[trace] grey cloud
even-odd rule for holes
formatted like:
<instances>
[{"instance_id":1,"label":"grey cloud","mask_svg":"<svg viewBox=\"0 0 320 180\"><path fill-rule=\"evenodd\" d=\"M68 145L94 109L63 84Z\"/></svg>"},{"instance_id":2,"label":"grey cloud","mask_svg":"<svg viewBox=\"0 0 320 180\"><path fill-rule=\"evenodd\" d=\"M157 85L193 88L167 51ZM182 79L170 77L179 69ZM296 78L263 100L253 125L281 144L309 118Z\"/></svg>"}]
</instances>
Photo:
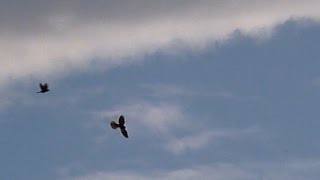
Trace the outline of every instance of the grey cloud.
<instances>
[{"instance_id":1,"label":"grey cloud","mask_svg":"<svg viewBox=\"0 0 320 180\"><path fill-rule=\"evenodd\" d=\"M266 32L271 32L274 26L292 17L305 17L318 20L320 16L318 9L320 2L315 0L301 1L289 1L283 0L279 1L243 0L245 1L229 0L224 1L220 0L211 1L207 0L194 1L188 0L157 1L153 0L128 0L118 1L114 0L104 1L100 0L88 1L81 0L75 1L42 1L38 0L24 1L0 1L0 57L1 61L0 74L0 83L8 82L8 77L21 79L30 74L41 75L63 76L63 73L77 68L84 69L92 66L88 63L93 58L98 57L103 64L108 67L129 62L125 57L138 57L168 47L174 39L178 39L188 47L195 49L204 48L209 41L227 41L232 32L237 29L250 36L260 37L270 33L260 33L261 28Z\"/></svg>"},{"instance_id":2,"label":"grey cloud","mask_svg":"<svg viewBox=\"0 0 320 180\"><path fill-rule=\"evenodd\" d=\"M113 0L96 0L90 1L80 0L66 1L62 0L52 1L45 0L15 1L4 0L0 2L0 20L2 32L5 29L21 32L45 33L42 31L50 31L50 18L55 17L66 17L71 16L73 20L71 25L80 25L82 24L89 25L93 22L102 23L136 23L157 21L161 20L174 21L178 19L191 18L201 18L224 19L233 16L252 15L263 14L271 11L275 16L280 13L289 14L286 16L311 16L315 14L319 15L316 10L316 5L320 5L317 1L311 0L303 2L294 0L289 2L284 0L278 1L264 1L258 0L254 1L246 0L242 1L234 0L201 0L197 1L187 0L163 0L159 1L151 0L123 0L119 1Z\"/></svg>"},{"instance_id":3,"label":"grey cloud","mask_svg":"<svg viewBox=\"0 0 320 180\"><path fill-rule=\"evenodd\" d=\"M146 19L152 20L158 16L168 16L170 14L176 14L180 12L187 11L185 7L190 5L194 6L198 4L195 4L190 1L158 1L136 0L131 1L127 0L120 1L112 0L104 1L100 0L86 1L85 0L69 1L60 0L54 1L43 1L39 0L21 1L16 0L12 1L0 1L0 15L1 31L8 30L23 33L29 32L34 33L45 33L42 31L46 31L50 30L50 21L48 25L50 17L60 16L64 17L71 16L76 23L72 25L83 24L90 24L91 21L102 22L108 21L109 23L120 22L130 23Z\"/></svg>"}]
</instances>

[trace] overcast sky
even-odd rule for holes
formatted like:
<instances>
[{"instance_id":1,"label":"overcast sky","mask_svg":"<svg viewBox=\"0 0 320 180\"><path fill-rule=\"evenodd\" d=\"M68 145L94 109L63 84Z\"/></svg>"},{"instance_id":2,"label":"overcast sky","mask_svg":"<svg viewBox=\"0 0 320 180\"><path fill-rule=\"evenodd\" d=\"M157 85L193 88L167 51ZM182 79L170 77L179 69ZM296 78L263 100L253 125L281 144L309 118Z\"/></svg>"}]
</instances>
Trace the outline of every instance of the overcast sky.
<instances>
[{"instance_id":1,"label":"overcast sky","mask_svg":"<svg viewBox=\"0 0 320 180\"><path fill-rule=\"evenodd\" d=\"M320 175L319 112L320 88L320 34L320 1L316 0L271 0L267 1L253 0L131 0L53 1L41 0L17 1L1 0L0 5L0 160L0 179L35 180L97 180L112 179L127 180L168 179L172 180L199 179L230 180L299 180L303 179L317 180ZM110 128L110 123L121 115L125 116L129 138L125 139L119 132ZM50 91L45 94L37 94L39 82L48 82Z\"/></svg>"}]
</instances>

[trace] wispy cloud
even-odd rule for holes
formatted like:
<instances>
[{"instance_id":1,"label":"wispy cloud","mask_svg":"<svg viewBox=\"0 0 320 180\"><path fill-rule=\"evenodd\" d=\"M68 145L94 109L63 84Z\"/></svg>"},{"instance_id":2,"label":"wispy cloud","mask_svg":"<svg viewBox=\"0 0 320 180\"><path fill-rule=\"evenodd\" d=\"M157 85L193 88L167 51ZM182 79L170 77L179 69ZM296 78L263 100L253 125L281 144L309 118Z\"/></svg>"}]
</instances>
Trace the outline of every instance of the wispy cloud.
<instances>
[{"instance_id":1,"label":"wispy cloud","mask_svg":"<svg viewBox=\"0 0 320 180\"><path fill-rule=\"evenodd\" d=\"M226 163L217 163L181 169L167 170L155 170L150 172L120 171L101 171L83 176L73 177L67 177L61 178L67 180L100 180L104 179L139 180L149 179L158 180L162 179L175 180L213 179L218 180L245 180L268 179L280 180L284 179L297 180L305 179L312 180L317 180L320 174L320 164L319 160L294 160L296 161L278 162L260 162Z\"/></svg>"},{"instance_id":2,"label":"wispy cloud","mask_svg":"<svg viewBox=\"0 0 320 180\"><path fill-rule=\"evenodd\" d=\"M66 88L61 86L60 84L49 84L51 91L45 96L54 97L49 102L47 98L39 98L43 95L35 92L39 91L38 82L33 82L29 81L28 84L23 83L19 84L11 84L10 87L4 87L0 88L0 111L3 109L9 108L17 104L22 105L26 105L31 106L35 105L50 106L58 106L62 104L76 105L78 103L86 100L86 98L92 97L104 93L105 90L101 87L86 87L79 89L76 91L65 91ZM62 94L64 96L58 96ZM23 91L20 89L24 89ZM71 87L66 87L69 88Z\"/></svg>"},{"instance_id":3,"label":"wispy cloud","mask_svg":"<svg viewBox=\"0 0 320 180\"><path fill-rule=\"evenodd\" d=\"M164 150L177 155L192 151L199 150L216 141L224 139L237 139L247 135L251 135L259 132L261 130L256 127L241 129L232 129L228 128L218 129L210 129L210 127L204 127L200 124L196 124L180 105L167 103L153 103L145 101L137 101L137 102L128 104L115 106L108 110L97 111L93 114L100 119L104 119L115 120L122 114L128 118L127 122L131 132L137 133L141 132L141 128L143 128L143 134L151 133L152 134L157 135L163 145ZM108 137L104 136L98 137L97 141L102 142ZM196 127L197 132L194 131Z\"/></svg>"},{"instance_id":4,"label":"wispy cloud","mask_svg":"<svg viewBox=\"0 0 320 180\"><path fill-rule=\"evenodd\" d=\"M18 104L21 105L29 105L34 103L34 101L31 97L31 93L32 94L34 95L35 92L31 92L28 95L28 92L20 92L19 89L21 87L15 87L11 89L10 89L7 87L2 87L4 88L0 88L0 112L8 108Z\"/></svg>"},{"instance_id":5,"label":"wispy cloud","mask_svg":"<svg viewBox=\"0 0 320 180\"><path fill-rule=\"evenodd\" d=\"M192 90L189 88L185 88L180 86L168 84L162 84L156 83L158 84L142 84L141 87L148 90L152 93L153 96L161 97L168 96L194 96L199 95L202 93L195 91L197 90Z\"/></svg>"},{"instance_id":6,"label":"wispy cloud","mask_svg":"<svg viewBox=\"0 0 320 180\"><path fill-rule=\"evenodd\" d=\"M174 104L164 103L135 102L137 103L132 104L117 106L110 110L95 112L96 115L101 118L115 119L122 114L129 118L127 122L131 124L132 127L136 125L145 127L147 131L155 133L161 133L159 134L167 133L171 129L176 127L183 126L183 120L185 117L183 110L180 106Z\"/></svg>"},{"instance_id":7,"label":"wispy cloud","mask_svg":"<svg viewBox=\"0 0 320 180\"><path fill-rule=\"evenodd\" d=\"M0 46L1 52L0 83L8 82L9 77L24 79L28 73L43 77L50 75L55 77L62 76L73 69L81 68L81 72L89 67L95 67L91 62L92 58L98 59L106 68L125 63L132 60L125 57L136 57L151 53L159 49L164 49L169 46L174 39L179 39L181 43L192 49L204 48L208 41L227 41L234 30L238 30L247 35L259 37L263 36L272 30L274 26L293 17L305 17L319 20L320 14L318 9L320 2L315 0L299 1L274 0L268 1L236 1L232 0L220 1L212 0L188 1L174 0L176 1L134 0L118 1L114 0L104 1L93 0L88 3L84 1L71 2L61 1L32 1L15 3L6 0L1 2L0 13L2 27L0 31Z\"/></svg>"},{"instance_id":8,"label":"wispy cloud","mask_svg":"<svg viewBox=\"0 0 320 180\"><path fill-rule=\"evenodd\" d=\"M234 94L229 91L214 91L204 90L203 88L199 89L198 89L194 87L188 87L170 84L167 84L155 83L153 84L142 84L141 87L147 90L151 93L152 96L163 98L164 97L198 97L196 96L203 97L217 97L229 99L234 98Z\"/></svg>"},{"instance_id":9,"label":"wispy cloud","mask_svg":"<svg viewBox=\"0 0 320 180\"><path fill-rule=\"evenodd\" d=\"M318 77L313 79L310 81L310 84L315 87L320 87L320 78Z\"/></svg>"},{"instance_id":10,"label":"wispy cloud","mask_svg":"<svg viewBox=\"0 0 320 180\"><path fill-rule=\"evenodd\" d=\"M210 130L187 136L180 138L174 138L169 141L165 146L166 149L171 152L175 154L180 154L189 151L197 150L203 148L213 142L216 141L224 139L237 139L247 135L251 135L256 133L260 130L257 128L249 128L247 129L228 129L214 130Z\"/></svg>"}]
</instances>

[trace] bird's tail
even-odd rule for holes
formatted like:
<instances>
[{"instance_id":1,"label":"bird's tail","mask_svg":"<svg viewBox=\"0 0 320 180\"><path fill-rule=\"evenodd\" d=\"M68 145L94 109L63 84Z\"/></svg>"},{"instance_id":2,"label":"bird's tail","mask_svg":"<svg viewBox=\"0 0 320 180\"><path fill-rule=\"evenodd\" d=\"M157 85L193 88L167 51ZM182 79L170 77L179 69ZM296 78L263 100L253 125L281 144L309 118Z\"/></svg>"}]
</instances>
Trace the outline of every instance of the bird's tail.
<instances>
[{"instance_id":1,"label":"bird's tail","mask_svg":"<svg viewBox=\"0 0 320 180\"><path fill-rule=\"evenodd\" d=\"M110 124L110 125L113 129L117 129L119 126L116 122L112 121Z\"/></svg>"}]
</instances>

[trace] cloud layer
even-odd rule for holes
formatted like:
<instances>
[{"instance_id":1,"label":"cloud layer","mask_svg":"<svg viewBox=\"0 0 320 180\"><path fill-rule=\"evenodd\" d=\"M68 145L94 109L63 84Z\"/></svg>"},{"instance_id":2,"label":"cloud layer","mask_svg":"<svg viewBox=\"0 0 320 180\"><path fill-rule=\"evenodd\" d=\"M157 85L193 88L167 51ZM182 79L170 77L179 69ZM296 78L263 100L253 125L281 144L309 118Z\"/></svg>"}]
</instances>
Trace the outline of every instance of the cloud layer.
<instances>
[{"instance_id":1,"label":"cloud layer","mask_svg":"<svg viewBox=\"0 0 320 180\"><path fill-rule=\"evenodd\" d=\"M295 180L304 179L316 179L319 175L319 171L320 165L319 161L315 160L301 160L299 161L275 162L238 163L236 164L230 163L217 163L209 165L201 166L190 168L182 169L178 169L170 171L154 171L150 173L142 173L121 171L113 172L103 172L103 171L83 176L75 177L67 177L64 179L77 180L92 180L109 179L138 180L151 179L156 180L160 179L177 180L185 180L204 179L227 180L244 180L267 179L276 179L274 180L289 179Z\"/></svg>"},{"instance_id":2,"label":"cloud layer","mask_svg":"<svg viewBox=\"0 0 320 180\"><path fill-rule=\"evenodd\" d=\"M92 1L88 2L83 0L70 2L61 1L43 1L33 0L26 2L1 1L0 10L0 22L2 26L0 33L1 66L0 73L0 84L16 78L22 79L31 74L37 75L39 79L49 76L58 77L73 69L79 69L84 70L90 67L94 67L93 59L103 64L105 68L130 61L130 57L142 56L161 49L172 48L172 42L179 40L178 46L186 46L192 48L203 48L208 41L226 41L235 29L251 36L262 37L270 35L271 29L276 25L290 18L306 17L318 20L320 16L318 9L320 2L315 0L299 1L288 1L284 0L278 1L239 1L231 0L223 1L219 0L211 1L206 0L194 1L183 1L179 0L169 1L149 1L145 0L123 1Z\"/></svg>"}]
</instances>

